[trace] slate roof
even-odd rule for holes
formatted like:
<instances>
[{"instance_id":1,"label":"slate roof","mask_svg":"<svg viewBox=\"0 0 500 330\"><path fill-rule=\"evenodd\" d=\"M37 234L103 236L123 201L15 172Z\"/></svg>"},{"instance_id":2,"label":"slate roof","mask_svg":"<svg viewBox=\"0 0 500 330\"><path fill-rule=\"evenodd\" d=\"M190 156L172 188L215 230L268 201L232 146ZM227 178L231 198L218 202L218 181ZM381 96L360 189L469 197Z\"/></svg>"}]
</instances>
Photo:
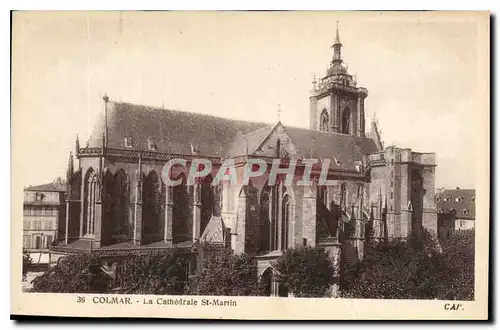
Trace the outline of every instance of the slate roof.
<instances>
[{"instance_id":1,"label":"slate roof","mask_svg":"<svg viewBox=\"0 0 500 330\"><path fill-rule=\"evenodd\" d=\"M108 148L125 148L125 137L130 136L134 142L133 149L149 150L148 138L153 138L158 152L189 155L192 153L192 145L200 151L199 155L228 158L246 155L247 150L251 154L265 139L272 131L277 124L272 124L229 119L207 115L120 102L110 101L108 105ZM297 150L304 158L337 159L338 163L331 161L331 167L346 170L355 170L355 160L362 160L362 155L379 151L374 141L369 138L361 138L343 134L326 132L294 127L283 126L285 131L290 137ZM101 147L104 128L104 115L95 127L88 142L88 147Z\"/></svg>"},{"instance_id":2,"label":"slate roof","mask_svg":"<svg viewBox=\"0 0 500 330\"><path fill-rule=\"evenodd\" d=\"M293 127L285 127L285 131L289 135L298 151L306 158L312 158L327 159L335 159L340 163L336 164L335 161L330 162L331 168L335 168L353 170L355 169L355 161L361 161L363 155L373 153L379 151L376 146L374 141L369 138L363 138L345 134L326 132Z\"/></svg>"},{"instance_id":3,"label":"slate roof","mask_svg":"<svg viewBox=\"0 0 500 330\"><path fill-rule=\"evenodd\" d=\"M218 156L225 155L235 137L239 134L246 134L270 124L229 119L202 114L192 113L120 102L108 102L108 148L125 148L125 136L132 136L134 143L134 149L149 150L148 139L153 138L159 152L179 154L191 154L191 144L200 150L200 156ZM92 133L89 142L89 147L100 147L102 143L102 134L104 130L104 116L102 116Z\"/></svg>"},{"instance_id":4,"label":"slate roof","mask_svg":"<svg viewBox=\"0 0 500 330\"><path fill-rule=\"evenodd\" d=\"M452 210L456 210L456 218L465 219L475 219L475 189L451 189L449 190L444 190L443 192L436 194L436 206L439 214L449 214ZM461 212L464 210L467 210L469 214L465 215Z\"/></svg>"},{"instance_id":5,"label":"slate roof","mask_svg":"<svg viewBox=\"0 0 500 330\"><path fill-rule=\"evenodd\" d=\"M51 182L53 183L48 183L40 185L33 186L29 186L23 189L26 191L30 191L51 192L65 192L66 190L66 186L64 183L60 182Z\"/></svg>"}]
</instances>

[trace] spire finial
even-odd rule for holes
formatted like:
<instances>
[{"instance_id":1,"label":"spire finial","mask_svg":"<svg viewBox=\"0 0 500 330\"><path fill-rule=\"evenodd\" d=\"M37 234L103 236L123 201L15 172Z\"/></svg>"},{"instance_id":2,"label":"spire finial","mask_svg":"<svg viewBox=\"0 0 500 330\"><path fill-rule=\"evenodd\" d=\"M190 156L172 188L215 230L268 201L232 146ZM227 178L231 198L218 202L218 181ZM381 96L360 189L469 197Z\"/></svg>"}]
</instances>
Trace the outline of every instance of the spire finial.
<instances>
[{"instance_id":1,"label":"spire finial","mask_svg":"<svg viewBox=\"0 0 500 330\"><path fill-rule=\"evenodd\" d=\"M78 155L80 147L79 141L79 137L77 133L76 137L75 146L76 151L75 149L75 153Z\"/></svg>"},{"instance_id":2,"label":"spire finial","mask_svg":"<svg viewBox=\"0 0 500 330\"><path fill-rule=\"evenodd\" d=\"M339 31L339 21L336 21L336 31L335 44L340 44Z\"/></svg>"},{"instance_id":3,"label":"spire finial","mask_svg":"<svg viewBox=\"0 0 500 330\"><path fill-rule=\"evenodd\" d=\"M341 49L342 45L340 41L339 32L338 22L337 20L337 25L336 32L335 41L332 47L334 51L333 59L332 60L332 64L342 63Z\"/></svg>"},{"instance_id":4,"label":"spire finial","mask_svg":"<svg viewBox=\"0 0 500 330\"><path fill-rule=\"evenodd\" d=\"M282 109L281 111L281 106L282 105L278 104L277 112L278 122L280 122L280 117L281 113Z\"/></svg>"}]
</instances>

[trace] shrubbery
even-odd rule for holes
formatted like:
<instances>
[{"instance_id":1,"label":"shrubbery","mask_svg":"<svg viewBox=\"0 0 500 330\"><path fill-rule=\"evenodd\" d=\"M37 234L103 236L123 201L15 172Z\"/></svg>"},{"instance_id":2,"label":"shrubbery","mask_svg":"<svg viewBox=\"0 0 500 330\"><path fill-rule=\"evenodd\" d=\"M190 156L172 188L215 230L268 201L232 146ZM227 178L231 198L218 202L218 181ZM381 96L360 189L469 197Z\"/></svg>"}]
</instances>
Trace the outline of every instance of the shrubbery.
<instances>
[{"instance_id":1,"label":"shrubbery","mask_svg":"<svg viewBox=\"0 0 500 330\"><path fill-rule=\"evenodd\" d=\"M333 263L328 256L324 249L308 247L299 247L294 249L286 250L283 255L277 261L274 266L277 273L277 279L279 283L284 284L287 288L293 292L294 296L301 297L323 297L327 295L331 287L334 283L334 272Z\"/></svg>"},{"instance_id":2,"label":"shrubbery","mask_svg":"<svg viewBox=\"0 0 500 330\"><path fill-rule=\"evenodd\" d=\"M119 292L145 294L182 294L186 281L186 274L185 259L168 251L164 253L147 255L121 257L119 261L89 253L71 255L61 258L57 264L35 279L33 283L33 291L38 292L96 293L106 293L119 286ZM116 277L116 263L120 263L121 269L118 281L114 281Z\"/></svg>"},{"instance_id":3,"label":"shrubbery","mask_svg":"<svg viewBox=\"0 0 500 330\"><path fill-rule=\"evenodd\" d=\"M23 258L22 269L22 280L25 281L26 279L27 274L33 262L31 257L27 251L28 250L23 249L23 253L22 258Z\"/></svg>"},{"instance_id":4,"label":"shrubbery","mask_svg":"<svg viewBox=\"0 0 500 330\"><path fill-rule=\"evenodd\" d=\"M446 271L445 284L442 299L470 300L474 300L474 280L475 268L474 230L456 231L447 242L443 246L443 267Z\"/></svg>"},{"instance_id":5,"label":"shrubbery","mask_svg":"<svg viewBox=\"0 0 500 330\"><path fill-rule=\"evenodd\" d=\"M341 288L344 297L359 298L386 299L457 299L472 300L474 289L474 231L457 231L441 251L432 236L426 233L423 237L411 237L408 241L394 240L367 244L363 261L353 267L345 266Z\"/></svg>"},{"instance_id":6,"label":"shrubbery","mask_svg":"<svg viewBox=\"0 0 500 330\"><path fill-rule=\"evenodd\" d=\"M255 258L245 254L236 255L230 249L199 246L196 271L188 280L188 265L193 261L189 255L168 251L157 254L123 257L112 259L93 254L77 254L61 258L56 265L34 280L34 292L102 293L115 292L136 294L182 294L232 296L257 296L266 293L265 283L259 283ZM474 300L474 230L456 231L442 247L427 233L422 237L413 236L408 241L394 240L366 243L362 262L351 265L345 264L341 270L340 288L342 297L353 298L394 299L421 299ZM329 295L331 287L337 281L332 261L322 248L299 247L287 251L273 264L277 281L286 287L298 297L323 297ZM30 263L29 255L23 253L23 277ZM120 265L120 271L116 273L116 262Z\"/></svg>"},{"instance_id":7,"label":"shrubbery","mask_svg":"<svg viewBox=\"0 0 500 330\"><path fill-rule=\"evenodd\" d=\"M257 296L262 294L262 288L258 281L256 259L246 254L235 255L232 250L225 248L215 248L207 246L202 246L199 253L197 272L190 282L189 294L198 295L244 296Z\"/></svg>"}]
</instances>

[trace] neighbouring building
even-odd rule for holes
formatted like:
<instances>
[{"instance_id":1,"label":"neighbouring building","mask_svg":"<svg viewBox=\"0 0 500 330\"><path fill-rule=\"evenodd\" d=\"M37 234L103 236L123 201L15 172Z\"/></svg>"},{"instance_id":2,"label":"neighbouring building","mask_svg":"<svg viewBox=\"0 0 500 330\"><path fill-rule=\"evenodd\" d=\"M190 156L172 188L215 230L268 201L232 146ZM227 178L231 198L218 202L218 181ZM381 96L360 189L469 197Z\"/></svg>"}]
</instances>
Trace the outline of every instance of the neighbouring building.
<instances>
[{"instance_id":1,"label":"neighbouring building","mask_svg":"<svg viewBox=\"0 0 500 330\"><path fill-rule=\"evenodd\" d=\"M463 189L457 188L444 190L436 194L436 203L438 219L438 234L440 239L445 239L450 237L453 231L458 230L462 230L473 229L475 226L475 189Z\"/></svg>"},{"instance_id":2,"label":"neighbouring building","mask_svg":"<svg viewBox=\"0 0 500 330\"><path fill-rule=\"evenodd\" d=\"M34 262L38 263L46 252L48 252L52 244L61 234L64 235L64 227L59 227L64 226L66 217L65 213L66 205L65 198L66 188L66 184L59 177L55 182L34 186L30 186L24 189L23 216L23 248L27 250L32 256Z\"/></svg>"},{"instance_id":3,"label":"neighbouring building","mask_svg":"<svg viewBox=\"0 0 500 330\"><path fill-rule=\"evenodd\" d=\"M332 61L324 77L314 82L310 95L310 110L304 109L304 120L309 119L309 128L290 127L278 122L274 124L236 120L114 101L105 96L102 105L102 114L88 140L82 145L76 140L76 157L79 165L75 167L70 153L67 179L66 218L62 221L65 232L55 250L69 253L93 249L110 253L138 253L161 249L190 249L200 241L229 246L237 253L249 253L257 257L260 278L266 282L271 295L286 295L286 289L277 284L271 264L287 249L297 246L322 246L333 256L337 267L341 257L351 260L361 259L366 238L406 237L424 227L437 232L437 224L434 194L435 157L433 153L422 153L394 146L384 148L376 122L372 121L370 134L365 131L365 99L369 92L358 85L342 60L340 39L337 30ZM184 158L188 167L193 159L204 158L212 161L214 174L224 164L233 162L239 170L252 158L265 159L269 169L274 161L279 161L284 168L292 158L300 159L296 171L304 171L304 159L314 158L329 162L326 175L333 185L319 185L319 172L312 172L313 183L307 185L287 184L279 178L276 184L270 185L266 176L251 181L246 185L234 186L225 181L212 188L213 173L193 186L186 185L186 171L172 179L182 179L182 185L171 187L162 183L161 174L164 163L173 158Z\"/></svg>"}]
</instances>

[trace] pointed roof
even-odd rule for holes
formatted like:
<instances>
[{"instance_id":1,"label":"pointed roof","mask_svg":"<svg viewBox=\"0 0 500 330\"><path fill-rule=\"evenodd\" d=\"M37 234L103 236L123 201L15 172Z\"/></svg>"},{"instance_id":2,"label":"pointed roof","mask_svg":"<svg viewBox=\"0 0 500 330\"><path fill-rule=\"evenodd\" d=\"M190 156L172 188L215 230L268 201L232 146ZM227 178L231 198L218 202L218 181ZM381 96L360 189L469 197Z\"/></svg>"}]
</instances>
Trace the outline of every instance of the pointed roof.
<instances>
[{"instance_id":1,"label":"pointed roof","mask_svg":"<svg viewBox=\"0 0 500 330\"><path fill-rule=\"evenodd\" d=\"M338 22L337 20L336 33L335 41L334 45L341 45L340 39L339 36L339 27Z\"/></svg>"},{"instance_id":2,"label":"pointed roof","mask_svg":"<svg viewBox=\"0 0 500 330\"><path fill-rule=\"evenodd\" d=\"M223 221L221 217L212 216L207 225L203 233L200 238L200 242L212 243L213 244L225 244L226 240L226 228Z\"/></svg>"}]
</instances>

